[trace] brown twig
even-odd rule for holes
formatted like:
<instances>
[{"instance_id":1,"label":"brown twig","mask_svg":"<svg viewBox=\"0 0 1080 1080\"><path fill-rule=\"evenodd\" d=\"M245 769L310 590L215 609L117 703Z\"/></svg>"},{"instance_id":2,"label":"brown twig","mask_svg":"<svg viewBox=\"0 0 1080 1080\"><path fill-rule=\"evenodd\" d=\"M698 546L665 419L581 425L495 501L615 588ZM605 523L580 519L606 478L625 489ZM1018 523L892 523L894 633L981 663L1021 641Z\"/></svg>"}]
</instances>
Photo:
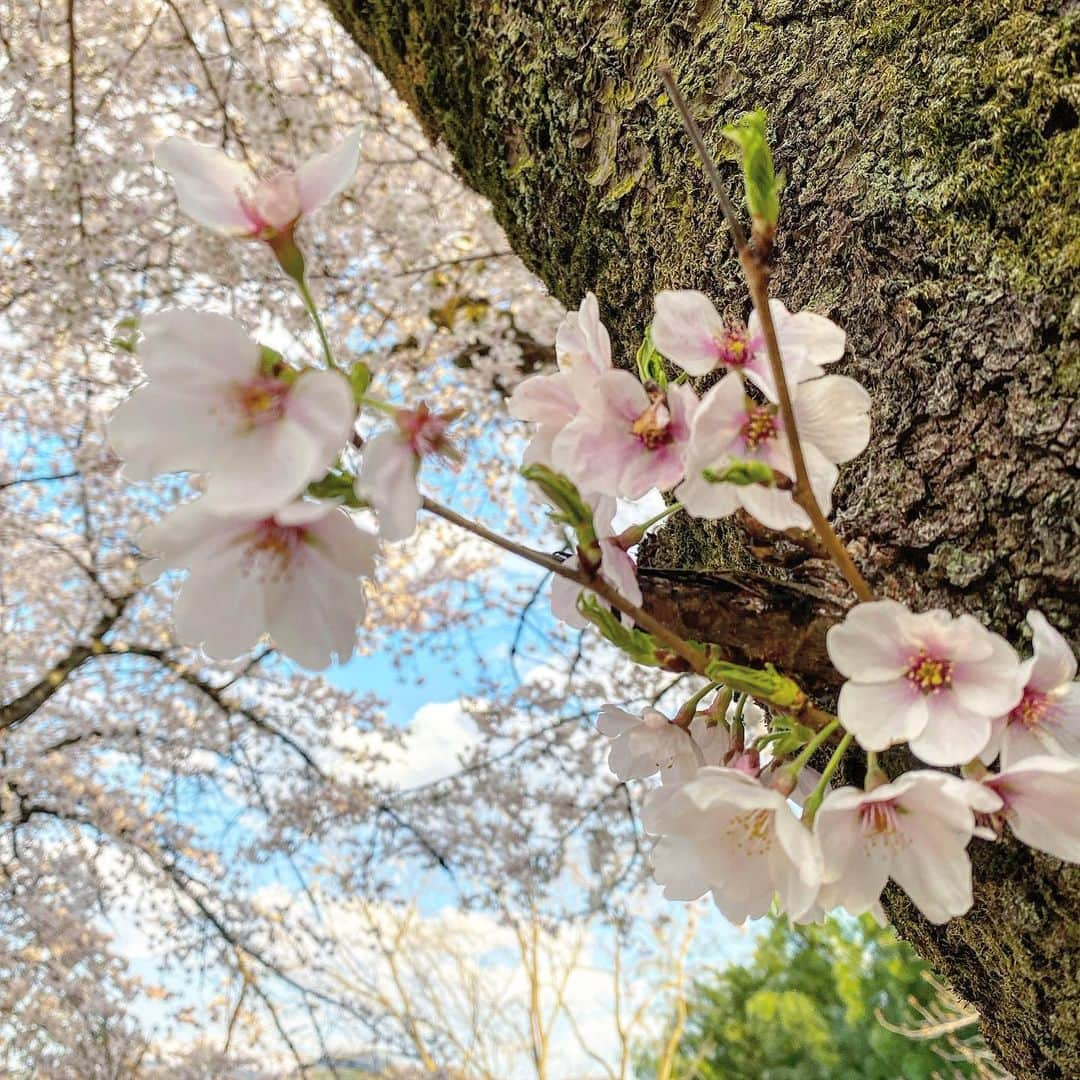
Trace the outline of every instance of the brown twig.
<instances>
[{"instance_id":1,"label":"brown twig","mask_svg":"<svg viewBox=\"0 0 1080 1080\"><path fill-rule=\"evenodd\" d=\"M728 198L717 166L706 147L700 130L676 82L670 66L661 65L659 73L670 98L680 115L684 127L702 160L704 169L716 195L733 240L755 309L760 319L785 431L790 446L795 475L792 497L807 515L827 551L861 602L875 599L872 591L818 504L810 483L768 298L769 267L752 248Z\"/></svg>"}]
</instances>

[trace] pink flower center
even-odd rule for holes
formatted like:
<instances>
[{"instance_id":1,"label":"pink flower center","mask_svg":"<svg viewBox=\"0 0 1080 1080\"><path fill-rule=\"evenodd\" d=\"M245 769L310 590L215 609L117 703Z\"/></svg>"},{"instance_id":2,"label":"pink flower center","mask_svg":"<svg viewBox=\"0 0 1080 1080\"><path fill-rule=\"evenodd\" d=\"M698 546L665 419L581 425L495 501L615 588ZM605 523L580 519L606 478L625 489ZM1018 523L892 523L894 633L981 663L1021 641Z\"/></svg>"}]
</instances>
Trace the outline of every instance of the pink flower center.
<instances>
[{"instance_id":1,"label":"pink flower center","mask_svg":"<svg viewBox=\"0 0 1080 1080\"><path fill-rule=\"evenodd\" d=\"M648 450L654 450L672 442L671 419L663 394L653 397L650 404L636 419L631 428L632 432Z\"/></svg>"},{"instance_id":2,"label":"pink flower center","mask_svg":"<svg viewBox=\"0 0 1080 1080\"><path fill-rule=\"evenodd\" d=\"M890 800L877 800L863 803L859 809L860 824L863 835L867 837L879 836L896 833L898 825L898 815L895 802Z\"/></svg>"},{"instance_id":3,"label":"pink flower center","mask_svg":"<svg viewBox=\"0 0 1080 1080\"><path fill-rule=\"evenodd\" d=\"M241 383L235 383L232 387L232 401L247 424L253 427L280 419L284 414L286 401L290 387L282 380L260 375Z\"/></svg>"},{"instance_id":4,"label":"pink flower center","mask_svg":"<svg viewBox=\"0 0 1080 1080\"><path fill-rule=\"evenodd\" d=\"M268 230L275 231L283 229L297 220L302 212L294 173L283 171L257 183L254 191L249 194L239 193L240 202L255 234Z\"/></svg>"},{"instance_id":5,"label":"pink flower center","mask_svg":"<svg viewBox=\"0 0 1080 1080\"><path fill-rule=\"evenodd\" d=\"M932 657L925 648L910 658L908 667L905 673L906 677L925 695L936 693L942 690L951 688L953 663L949 660Z\"/></svg>"},{"instance_id":6,"label":"pink flower center","mask_svg":"<svg viewBox=\"0 0 1080 1080\"><path fill-rule=\"evenodd\" d=\"M746 328L737 323L732 323L725 329L724 333L713 339L718 361L726 366L736 368L744 368L753 355L753 347Z\"/></svg>"},{"instance_id":7,"label":"pink flower center","mask_svg":"<svg viewBox=\"0 0 1080 1080\"><path fill-rule=\"evenodd\" d=\"M401 409L395 415L395 420L400 430L409 442L414 453L420 457L438 453L446 453L450 450L445 435L450 418L431 412L425 403L421 403L415 410Z\"/></svg>"},{"instance_id":8,"label":"pink flower center","mask_svg":"<svg viewBox=\"0 0 1080 1080\"><path fill-rule=\"evenodd\" d=\"M726 831L736 837L735 844L745 855L760 855L765 853L771 848L773 840L773 812L765 809L760 809L753 811L748 811L735 815L731 820Z\"/></svg>"},{"instance_id":9,"label":"pink flower center","mask_svg":"<svg viewBox=\"0 0 1080 1080\"><path fill-rule=\"evenodd\" d=\"M1052 712L1052 705L1049 695L1026 686L1020 701L1012 710L1009 715L1009 722L1022 725L1030 730L1040 728L1054 719Z\"/></svg>"},{"instance_id":10,"label":"pink flower center","mask_svg":"<svg viewBox=\"0 0 1080 1080\"><path fill-rule=\"evenodd\" d=\"M778 435L779 427L775 407L768 405L748 406L744 422L741 429L741 435L748 450L755 450L761 443L770 441Z\"/></svg>"},{"instance_id":11,"label":"pink flower center","mask_svg":"<svg viewBox=\"0 0 1080 1080\"><path fill-rule=\"evenodd\" d=\"M272 517L259 521L251 531L245 535L245 570L265 581L279 580L287 574L297 550L308 539L308 529L303 526L283 526Z\"/></svg>"}]
</instances>

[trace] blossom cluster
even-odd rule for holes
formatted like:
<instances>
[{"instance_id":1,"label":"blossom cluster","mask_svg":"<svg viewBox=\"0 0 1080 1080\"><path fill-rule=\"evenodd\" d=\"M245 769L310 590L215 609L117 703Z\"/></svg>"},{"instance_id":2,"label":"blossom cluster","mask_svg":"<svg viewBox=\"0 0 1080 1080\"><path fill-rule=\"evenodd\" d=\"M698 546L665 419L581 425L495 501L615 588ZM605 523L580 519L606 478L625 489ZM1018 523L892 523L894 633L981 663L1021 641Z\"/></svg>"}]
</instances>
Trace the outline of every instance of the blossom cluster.
<instances>
[{"instance_id":1,"label":"blossom cluster","mask_svg":"<svg viewBox=\"0 0 1080 1080\"><path fill-rule=\"evenodd\" d=\"M807 791L808 753L820 746L808 731L803 755L772 753L786 731L784 711L775 710L778 732L749 737L747 694L733 723L730 690L706 710L672 720L650 708L639 718L610 705L600 712L599 731L613 740L608 764L622 782L659 775L663 783L646 796L643 827L658 838L653 854L654 874L668 898L688 900L708 893L734 922L763 915L776 898L788 916L805 921L839 906L854 914L879 910L879 897L891 877L929 919L939 923L966 912L974 902L968 842L999 837L1006 822L1019 840L1064 859L1080 860L1080 687L1070 646L1037 610L1028 613L1035 655L1022 662L1012 646L973 617L939 610L915 613L894 600L859 602L827 636L829 657L844 679L833 726L839 747L813 790ZM592 501L639 497L653 487L668 493L691 516L717 518L741 508L770 529L806 528L811 522L790 491L796 473L758 314L745 325L723 321L705 295L683 291L659 293L649 339L656 351L691 378L724 372L700 399L688 383L643 382L612 364L610 341L592 294L564 323L557 341L559 372L526 379L510 401L511 414L538 425L526 456L570 477ZM869 442L869 395L854 379L823 373L845 350L845 334L828 319L771 301L770 309L813 495L827 515L839 466L861 452ZM853 739L871 756L863 787L830 788L827 781ZM605 557L597 573L634 604L642 595L615 540L620 562ZM910 769L890 780L876 763L876 753L903 744L929 768ZM562 581L552 593L556 614L573 623L565 596L573 587ZM961 776L943 770L963 765Z\"/></svg>"},{"instance_id":2,"label":"blossom cluster","mask_svg":"<svg viewBox=\"0 0 1080 1080\"><path fill-rule=\"evenodd\" d=\"M966 912L973 902L969 841L999 837L1006 823L1023 842L1062 858L1080 860L1080 688L1070 647L1037 610L1027 615L1035 646L1028 660L971 615L913 611L893 600L863 599L827 635L828 656L844 679L834 718L817 710L808 725L805 694L778 673L721 664L707 649L697 673L711 680L671 719L652 708L639 717L611 705L601 712L599 731L613 739L609 764L621 782L661 777L644 802L643 827L658 838L653 857L656 878L670 898L691 899L708 892L733 921L765 914L775 898L793 919L810 919L831 908L872 911L891 877L935 923ZM143 321L139 353L148 381L115 411L109 435L132 480L180 470L200 475L201 495L146 532L142 547L158 555L148 571L188 570L174 610L178 635L219 658L241 653L267 633L287 656L316 669L352 652L380 542L409 538L424 502L416 480L424 460L457 456L447 432L457 414L395 405L372 395L367 367L338 365L308 289L296 232L300 220L344 189L358 166L359 138L354 134L291 173L257 181L219 151L174 139L159 147L158 163L174 176L181 207L208 229L265 243L297 287L323 342L323 362L296 368L223 315L171 310ZM616 503L660 491L671 511L711 520L743 511L771 530L823 529L841 466L865 450L870 438L870 397L855 379L825 372L845 354L846 335L831 319L772 300L744 323L723 318L703 293L661 291L634 373L614 363L611 340L592 294L566 316L556 334L557 371L520 382L508 402L512 416L536 425L523 470L553 505L556 520L571 527L576 547L553 578L552 611L572 627L592 625L636 660L663 666L671 657L640 625L642 595L632 551L653 521L616 531ZM853 742L866 752L863 787L829 785ZM903 745L926 766L887 776L876 754ZM357 426L365 408L390 422L365 440ZM379 536L357 523L353 511L373 511Z\"/></svg>"},{"instance_id":3,"label":"blossom cluster","mask_svg":"<svg viewBox=\"0 0 1080 1080\"><path fill-rule=\"evenodd\" d=\"M392 425L366 442L351 490L313 499L312 486L340 480L344 455L360 444L357 422L368 378L362 365L345 372L335 362L327 342L324 366L293 367L274 351L253 341L239 323L223 315L180 309L142 319L138 354L147 381L113 411L109 438L131 481L144 481L162 473L190 472L203 493L143 533L141 548L158 556L143 568L148 579L168 569L189 572L174 605L179 638L222 660L245 652L267 633L283 653L314 670L351 655L365 610L364 579L374 574L379 538L358 523L347 505L374 509L383 539L402 540L414 532L420 501L415 477L422 456L450 452L445 435L451 417L433 414L423 405L411 410L373 402L392 417ZM303 217L325 205L349 183L358 168L359 130L297 168L258 180L220 150L170 137L157 147L156 163L173 177L180 207L202 226L227 236L265 242L310 305L296 230Z\"/></svg>"}]
</instances>

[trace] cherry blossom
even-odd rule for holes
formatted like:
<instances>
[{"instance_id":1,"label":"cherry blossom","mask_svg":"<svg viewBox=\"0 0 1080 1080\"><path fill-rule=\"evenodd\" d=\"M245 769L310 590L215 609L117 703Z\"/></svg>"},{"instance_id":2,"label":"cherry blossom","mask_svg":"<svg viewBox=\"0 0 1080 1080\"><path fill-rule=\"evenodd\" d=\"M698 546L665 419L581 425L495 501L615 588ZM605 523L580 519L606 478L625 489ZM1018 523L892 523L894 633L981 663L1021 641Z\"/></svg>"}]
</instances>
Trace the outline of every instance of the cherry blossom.
<instances>
[{"instance_id":1,"label":"cherry blossom","mask_svg":"<svg viewBox=\"0 0 1080 1080\"><path fill-rule=\"evenodd\" d=\"M613 533L613 520L617 507L616 499L605 496L595 496L587 500L593 508L593 522L601 553L600 576L617 590L626 599L636 605L641 605L642 597L634 561L621 544L618 535ZM559 620L576 629L583 629L590 624L577 608L577 599L583 588L575 582L556 575L552 578L551 591L552 611ZM568 568L577 570L580 566L580 558L574 554L564 562Z\"/></svg>"},{"instance_id":2,"label":"cherry blossom","mask_svg":"<svg viewBox=\"0 0 1080 1080\"><path fill-rule=\"evenodd\" d=\"M867 792L851 786L832 790L826 795L814 822L824 861L824 883L820 903L824 909L841 905L854 915L873 910L889 877L898 882L927 919L938 924L967 911L973 902L970 861L966 849L976 825L975 810L993 810L998 801L978 785L935 770L916 770Z\"/></svg>"},{"instance_id":3,"label":"cherry blossom","mask_svg":"<svg viewBox=\"0 0 1080 1080\"><path fill-rule=\"evenodd\" d=\"M389 541L403 540L415 532L418 513L424 501L417 485L417 474L423 458L437 455L456 457L445 433L454 415L432 413L423 403L415 409L400 409L395 412L395 426L374 436L364 444L361 466L355 485L357 493L375 507L378 517L380 536Z\"/></svg>"},{"instance_id":4,"label":"cherry blossom","mask_svg":"<svg viewBox=\"0 0 1080 1080\"><path fill-rule=\"evenodd\" d=\"M358 168L362 130L358 127L350 131L342 141L328 151L313 156L294 171L280 171L265 179L256 179L248 168L218 149L178 137L170 137L156 146L155 163L173 177L180 208L199 224L226 235L272 240L279 234L291 231L300 217L321 208L346 187Z\"/></svg>"},{"instance_id":5,"label":"cherry blossom","mask_svg":"<svg viewBox=\"0 0 1080 1080\"><path fill-rule=\"evenodd\" d=\"M373 575L377 541L373 535L357 527L346 512L327 503L296 501L265 517L226 515L204 498L182 505L142 535L141 547L160 556L144 568L147 581L167 570L190 571L175 600L174 617L178 637L189 645L201 644L210 657L230 658L246 651L268 633L280 650L309 669L328 667L335 653L342 662L352 654L357 626L365 613L365 593L360 578Z\"/></svg>"},{"instance_id":6,"label":"cherry blossom","mask_svg":"<svg viewBox=\"0 0 1080 1080\"><path fill-rule=\"evenodd\" d=\"M990 738L992 719L1012 709L1021 699L1020 663L1011 645L969 615L952 616L942 609L916 614L894 601L886 600L860 604L850 611L842 624L830 628L826 641L833 664L847 679L839 693L838 714L842 723L866 750L880 750L905 740L924 762L941 766L960 764L980 754Z\"/></svg>"},{"instance_id":7,"label":"cherry blossom","mask_svg":"<svg viewBox=\"0 0 1080 1080\"><path fill-rule=\"evenodd\" d=\"M684 477L686 445L699 399L689 386L671 385L666 392L654 385L643 386L632 373L615 369L602 375L593 383L575 418L553 439L552 452L553 466L570 477L582 491L612 495L631 500L641 498L651 489L670 490Z\"/></svg>"},{"instance_id":8,"label":"cherry blossom","mask_svg":"<svg viewBox=\"0 0 1080 1080\"><path fill-rule=\"evenodd\" d=\"M622 781L645 778L660 772L665 780L680 781L694 776L700 762L699 753L689 733L655 708L645 708L640 716L611 704L602 706L597 723L598 732L612 739L608 760L609 769Z\"/></svg>"},{"instance_id":9,"label":"cherry blossom","mask_svg":"<svg viewBox=\"0 0 1080 1080\"><path fill-rule=\"evenodd\" d=\"M115 409L109 424L109 438L130 479L143 482L160 473L185 470L210 472L207 497L236 512L272 510L298 496L310 481L322 475L348 441L356 412L347 380L336 371L264 370L260 350L238 323L222 315L173 309L144 320L140 358L148 381Z\"/></svg>"},{"instance_id":10,"label":"cherry blossom","mask_svg":"<svg viewBox=\"0 0 1080 1080\"><path fill-rule=\"evenodd\" d=\"M689 515L719 519L742 507L764 525L772 529L809 528L810 520L785 488L755 484L738 484L718 479L729 468L748 461L764 464L789 479L794 479L794 468L782 419L775 405L757 403L747 396L741 376L733 371L706 393L695 413L687 452L686 479L675 493ZM813 493L826 514L831 507L831 492L838 476L837 465L854 457L865 448L869 440L869 395L856 381L842 376L825 376L792 388L793 405Z\"/></svg>"},{"instance_id":11,"label":"cherry blossom","mask_svg":"<svg viewBox=\"0 0 1080 1080\"><path fill-rule=\"evenodd\" d=\"M1021 664L1023 687L1022 697L1008 714L995 718L991 738L982 755L985 761L991 762L1000 752L1002 768L1006 768L1022 758L1050 753L1080 758L1080 682L1076 681L1077 661L1065 638L1051 626L1041 612L1028 611L1027 621L1032 631L1034 655Z\"/></svg>"},{"instance_id":12,"label":"cherry blossom","mask_svg":"<svg viewBox=\"0 0 1080 1080\"><path fill-rule=\"evenodd\" d=\"M708 297L696 290L661 291L656 297L652 339L657 350L692 376L705 376L720 366L741 372L772 400L778 400L760 321L756 311L751 314L748 325L723 320ZM821 376L825 365L838 361L843 355L846 338L844 331L825 317L804 310L792 315L782 302L774 299L769 302L787 381L792 385Z\"/></svg>"},{"instance_id":13,"label":"cherry blossom","mask_svg":"<svg viewBox=\"0 0 1080 1080\"><path fill-rule=\"evenodd\" d=\"M539 424L538 429L524 456L525 463L537 462L551 465L553 440L577 414L596 379L612 369L610 338L599 317L599 309L595 294L588 292L578 311L569 311L558 327L555 344L558 371L549 375L536 375L519 382L508 403L509 414L517 419Z\"/></svg>"},{"instance_id":14,"label":"cherry blossom","mask_svg":"<svg viewBox=\"0 0 1080 1080\"><path fill-rule=\"evenodd\" d=\"M989 808L1007 822L1017 838L1027 845L1072 863L1080 862L1080 762L1046 754L1025 757L997 774L984 777L981 784L999 800Z\"/></svg>"},{"instance_id":15,"label":"cherry blossom","mask_svg":"<svg viewBox=\"0 0 1080 1080\"><path fill-rule=\"evenodd\" d=\"M685 784L648 793L642 819L647 832L661 837L653 852L654 876L668 899L693 900L711 890L715 903L727 918L736 923L764 915L777 895L782 909L795 919L812 907L821 882L821 857L814 837L793 814L784 795L737 769L705 766Z\"/></svg>"}]
</instances>

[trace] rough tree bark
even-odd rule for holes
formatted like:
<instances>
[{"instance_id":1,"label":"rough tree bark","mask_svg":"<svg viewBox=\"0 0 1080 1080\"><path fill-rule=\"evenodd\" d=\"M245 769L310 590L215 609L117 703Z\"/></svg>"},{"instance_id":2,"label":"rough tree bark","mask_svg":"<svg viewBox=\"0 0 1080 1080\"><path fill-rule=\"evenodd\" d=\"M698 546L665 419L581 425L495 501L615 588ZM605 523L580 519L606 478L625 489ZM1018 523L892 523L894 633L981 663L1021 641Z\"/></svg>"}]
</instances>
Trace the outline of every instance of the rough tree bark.
<instances>
[{"instance_id":1,"label":"rough tree bark","mask_svg":"<svg viewBox=\"0 0 1080 1080\"><path fill-rule=\"evenodd\" d=\"M1075 2L980 0L329 0L342 22L414 110L430 136L448 145L465 180L489 198L514 247L561 301L572 307L593 288L624 362L631 358L660 287L700 287L736 314L746 314L745 294L717 209L656 78L656 62L669 59L712 145L719 149L718 126L751 107L769 110L777 161L787 172L774 291L791 305L828 313L849 331L850 350L842 369L860 379L874 395L873 447L845 471L838 497L837 525L878 593L919 606L969 610L1015 640L1025 608L1036 605L1075 639L1080 623L1077 589L1076 387L1080 379L1074 290L1080 253L1079 10ZM974 843L978 902L968 917L931 928L898 893L887 898L897 928L984 1017L984 1031L1002 1062L1020 1077L1080 1077L1080 871L1018 846ZM644 554L650 606L672 624L748 660L775 660L826 701L836 687L823 652L823 635L847 601L829 568L775 537L748 532L745 523L708 528L679 517Z\"/></svg>"}]
</instances>

